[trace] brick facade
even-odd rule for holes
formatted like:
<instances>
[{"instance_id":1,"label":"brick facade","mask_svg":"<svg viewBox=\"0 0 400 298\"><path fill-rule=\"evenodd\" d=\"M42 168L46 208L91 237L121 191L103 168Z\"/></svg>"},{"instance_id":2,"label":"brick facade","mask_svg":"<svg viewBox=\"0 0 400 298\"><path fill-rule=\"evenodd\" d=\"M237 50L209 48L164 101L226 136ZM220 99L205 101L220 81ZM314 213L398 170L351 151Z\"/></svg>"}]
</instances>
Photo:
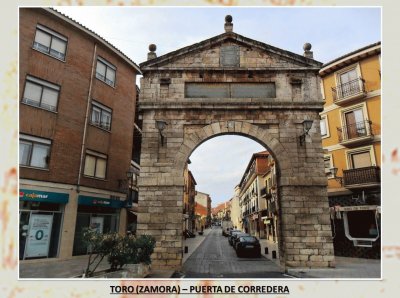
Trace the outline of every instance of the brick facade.
<instances>
[{"instance_id":1,"label":"brick facade","mask_svg":"<svg viewBox=\"0 0 400 298\"><path fill-rule=\"evenodd\" d=\"M79 196L83 195L95 198L115 199L121 201L126 200L126 192L121 187L121 181L127 181L126 173L131 165L136 96L136 74L140 72L139 67L96 34L70 19L51 9L33 8L20 8L19 68L20 116L19 120L20 134L51 140L48 168L41 169L23 165L20 166L20 188L33 190L65 193L69 195L68 203L62 207L64 214L64 220L60 238L60 248L57 256L61 258L71 258L74 238ZM23 98L28 75L54 84L60 87L56 112L24 103ZM65 59L58 59L35 48L34 44L37 25L67 39ZM104 179L84 176L86 150L90 150L107 156L106 174ZM111 129L104 129L92 124L90 106L94 100L112 111ZM116 68L115 85L111 86L96 78L96 62L98 57L105 59ZM126 230L126 209L119 209L118 216L117 231L123 234Z\"/></svg>"}]
</instances>

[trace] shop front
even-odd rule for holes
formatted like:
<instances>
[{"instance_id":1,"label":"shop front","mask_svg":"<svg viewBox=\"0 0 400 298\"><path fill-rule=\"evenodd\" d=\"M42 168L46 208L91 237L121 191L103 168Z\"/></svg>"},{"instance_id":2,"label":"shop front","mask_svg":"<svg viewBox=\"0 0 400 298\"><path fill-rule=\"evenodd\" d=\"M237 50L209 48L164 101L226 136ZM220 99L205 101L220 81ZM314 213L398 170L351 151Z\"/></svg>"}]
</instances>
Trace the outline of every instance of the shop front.
<instances>
[{"instance_id":1,"label":"shop front","mask_svg":"<svg viewBox=\"0 0 400 298\"><path fill-rule=\"evenodd\" d=\"M82 237L84 229L89 227L96 230L97 232L102 234L115 232L119 232L119 223L121 210L124 206L124 201L112 199L95 197L90 196L78 195L78 204L77 217L75 229L73 251L73 256L84 255L88 253L87 248L83 242Z\"/></svg>"},{"instance_id":2,"label":"shop front","mask_svg":"<svg viewBox=\"0 0 400 298\"><path fill-rule=\"evenodd\" d=\"M67 204L69 199L69 194L63 193L49 192L37 190L20 189L19 198L19 260L42 258L51 258L58 257L65 204Z\"/></svg>"}]
</instances>

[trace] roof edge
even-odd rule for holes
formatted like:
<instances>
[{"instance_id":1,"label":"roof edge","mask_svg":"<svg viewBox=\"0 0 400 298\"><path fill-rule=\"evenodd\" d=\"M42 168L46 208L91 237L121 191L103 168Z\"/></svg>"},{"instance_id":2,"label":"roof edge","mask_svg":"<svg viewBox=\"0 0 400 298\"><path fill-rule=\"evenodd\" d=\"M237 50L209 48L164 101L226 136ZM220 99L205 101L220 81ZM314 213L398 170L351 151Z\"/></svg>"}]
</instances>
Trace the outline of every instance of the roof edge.
<instances>
[{"instance_id":1,"label":"roof edge","mask_svg":"<svg viewBox=\"0 0 400 298\"><path fill-rule=\"evenodd\" d=\"M70 17L56 10L55 8L51 7L42 7L40 8L44 10L61 19L74 26L85 33L91 36L108 48L121 58L131 66L138 72L136 73L142 75L142 73L139 66L132 60L128 57L120 50L113 45L102 37L90 29L81 24Z\"/></svg>"},{"instance_id":2,"label":"roof edge","mask_svg":"<svg viewBox=\"0 0 400 298\"><path fill-rule=\"evenodd\" d=\"M150 66L154 64L161 63L167 61L176 56L181 56L191 52L192 51L206 46L212 44L220 42L222 40L231 38L232 39L242 43L252 44L257 47L264 50L269 50L274 53L293 60L307 64L311 66L316 66L321 67L323 63L313 59L302 56L299 54L284 50L262 42L244 36L234 32L227 32L220 34L191 45L183 47L174 51L165 54L150 60L145 61L139 64L141 68Z\"/></svg>"},{"instance_id":3,"label":"roof edge","mask_svg":"<svg viewBox=\"0 0 400 298\"><path fill-rule=\"evenodd\" d=\"M332 72L335 70L335 67L352 59L357 59L362 58L363 54L368 56L373 55L379 48L379 53L381 49L381 41L378 41L378 42L371 44L348 53L337 58L323 65L319 73L322 77L323 76Z\"/></svg>"}]
</instances>

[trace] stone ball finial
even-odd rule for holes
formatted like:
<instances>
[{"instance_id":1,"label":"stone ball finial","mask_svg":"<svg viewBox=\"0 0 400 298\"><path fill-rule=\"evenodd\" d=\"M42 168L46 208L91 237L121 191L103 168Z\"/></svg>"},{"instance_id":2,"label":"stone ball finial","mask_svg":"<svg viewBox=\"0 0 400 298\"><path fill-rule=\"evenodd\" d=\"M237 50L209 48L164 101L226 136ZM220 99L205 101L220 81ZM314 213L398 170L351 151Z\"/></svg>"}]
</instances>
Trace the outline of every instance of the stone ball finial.
<instances>
[{"instance_id":1,"label":"stone ball finial","mask_svg":"<svg viewBox=\"0 0 400 298\"><path fill-rule=\"evenodd\" d=\"M231 15L226 15L225 20L227 23L232 23L232 22L233 19Z\"/></svg>"},{"instance_id":2,"label":"stone ball finial","mask_svg":"<svg viewBox=\"0 0 400 298\"><path fill-rule=\"evenodd\" d=\"M309 43L305 43L303 47L304 50L306 51L310 51L312 47L313 46Z\"/></svg>"},{"instance_id":3,"label":"stone ball finial","mask_svg":"<svg viewBox=\"0 0 400 298\"><path fill-rule=\"evenodd\" d=\"M155 52L157 48L155 44L151 44L149 45L149 49L151 52Z\"/></svg>"}]
</instances>

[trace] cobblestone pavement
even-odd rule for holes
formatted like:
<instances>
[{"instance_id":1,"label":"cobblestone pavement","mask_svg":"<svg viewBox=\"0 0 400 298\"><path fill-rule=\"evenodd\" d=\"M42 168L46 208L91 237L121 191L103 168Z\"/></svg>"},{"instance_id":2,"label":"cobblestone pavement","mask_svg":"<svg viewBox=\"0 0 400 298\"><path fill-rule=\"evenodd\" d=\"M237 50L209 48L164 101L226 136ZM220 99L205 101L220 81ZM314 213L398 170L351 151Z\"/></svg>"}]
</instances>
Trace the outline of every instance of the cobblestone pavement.
<instances>
[{"instance_id":1,"label":"cobblestone pavement","mask_svg":"<svg viewBox=\"0 0 400 298\"><path fill-rule=\"evenodd\" d=\"M187 278L291 278L281 273L280 267L264 257L256 258L237 258L234 248L230 246L227 238L223 236L220 229L211 229L204 240L199 246L185 262L180 277Z\"/></svg>"}]
</instances>

